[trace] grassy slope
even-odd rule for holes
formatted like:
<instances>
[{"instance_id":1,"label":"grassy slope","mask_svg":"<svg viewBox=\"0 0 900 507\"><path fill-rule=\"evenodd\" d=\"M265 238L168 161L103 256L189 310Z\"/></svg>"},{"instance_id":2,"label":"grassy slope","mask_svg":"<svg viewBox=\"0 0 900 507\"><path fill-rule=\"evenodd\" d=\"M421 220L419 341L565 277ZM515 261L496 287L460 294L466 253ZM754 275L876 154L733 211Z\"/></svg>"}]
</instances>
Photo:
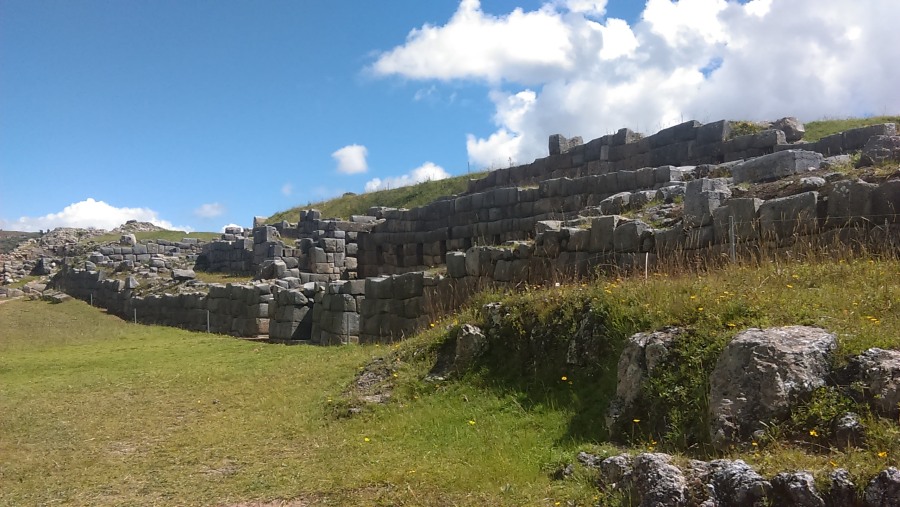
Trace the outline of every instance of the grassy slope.
<instances>
[{"instance_id":1,"label":"grassy slope","mask_svg":"<svg viewBox=\"0 0 900 507\"><path fill-rule=\"evenodd\" d=\"M900 116L877 116L879 117L863 118L833 119L818 120L804 124L806 131L804 136L804 140L812 142L816 141L828 135L864 126L885 123L896 123L900 126Z\"/></svg>"},{"instance_id":2,"label":"grassy slope","mask_svg":"<svg viewBox=\"0 0 900 507\"><path fill-rule=\"evenodd\" d=\"M164 240L172 242L179 242L186 238L195 238L204 241L211 241L220 237L220 233L210 232L193 232L189 233L182 231L170 231L144 231L135 233L135 236L138 241L151 240ZM97 243L117 242L121 237L121 234L115 233L109 233L91 238L90 241Z\"/></svg>"},{"instance_id":3,"label":"grassy slope","mask_svg":"<svg viewBox=\"0 0 900 507\"><path fill-rule=\"evenodd\" d=\"M347 218L352 215L365 215L370 207L376 206L401 207L410 208L427 204L441 197L462 193L466 190L468 180L483 177L485 173L473 173L441 180L425 182L410 186L393 189L354 195L348 195L322 202L292 208L275 214L268 218L269 223L282 221L297 222L300 209L317 209L322 211L324 217L334 217Z\"/></svg>"},{"instance_id":4,"label":"grassy slope","mask_svg":"<svg viewBox=\"0 0 900 507\"><path fill-rule=\"evenodd\" d=\"M744 327L801 324L822 326L836 333L841 344L835 362L871 346L900 348L900 262L852 260L737 267L702 274L611 280L547 289L532 289L513 296L484 295L480 302L504 298L510 315L485 361L461 380L435 383L421 381L446 333L460 323L481 321L478 311L467 309L395 348L369 346L328 348L261 345L218 336L127 324L76 301L54 306L39 302L14 301L0 305L0 457L0 505L51 503L103 505L125 504L206 505L257 499L294 498L351 505L552 505L557 501L590 502L599 493L591 488L588 473L579 469L575 480L552 482L547 474L583 448L604 454L616 451L605 443L604 410L614 388L615 363L625 338L633 332L668 325L685 325L693 332L676 347L673 358L648 385L652 401L629 427L631 444L638 450L661 450L705 458L715 455L704 445L706 376L727 339ZM870 432L866 448L843 451L820 446L833 406L800 407L794 421L776 427L760 446L735 449L725 455L745 459L769 474L786 469L810 469L821 478L836 466L847 467L855 477L865 477L886 466L899 464L900 436L896 423L863 413ZM393 402L352 418L341 418L344 391L358 368L375 356L397 354L397 388ZM568 339L581 329L589 330L599 359L580 366L567 363Z\"/></svg>"},{"instance_id":5,"label":"grassy slope","mask_svg":"<svg viewBox=\"0 0 900 507\"><path fill-rule=\"evenodd\" d=\"M461 193L466 190L468 180L483 177L485 173L475 173L442 180L422 183L412 186L376 192L345 196L304 206L298 206L272 215L266 220L270 223L285 220L296 223L300 209L320 209L325 217L337 217L346 218L352 215L364 215L371 206L382 206L411 208L429 203L440 197ZM892 122L900 124L900 116L880 116L869 118L835 119L816 120L805 124L806 132L804 139L812 142L828 135L850 129L873 124Z\"/></svg>"},{"instance_id":6,"label":"grassy slope","mask_svg":"<svg viewBox=\"0 0 900 507\"><path fill-rule=\"evenodd\" d=\"M564 432L567 416L565 409L545 407L524 411L513 397L493 397L466 385L429 386L407 390L410 396L373 414L350 419L334 417L332 407L361 364L388 350L385 346L332 348L267 346L219 336L128 324L75 301L53 306L40 302L13 301L0 305L0 321L4 322L0 355L0 505L68 504L73 505L212 505L251 499L302 498L352 505L390 504L520 505L544 497L583 497L592 493L580 484L551 485L540 465L559 452L554 444ZM575 450L563 445L566 456Z\"/></svg>"}]
</instances>

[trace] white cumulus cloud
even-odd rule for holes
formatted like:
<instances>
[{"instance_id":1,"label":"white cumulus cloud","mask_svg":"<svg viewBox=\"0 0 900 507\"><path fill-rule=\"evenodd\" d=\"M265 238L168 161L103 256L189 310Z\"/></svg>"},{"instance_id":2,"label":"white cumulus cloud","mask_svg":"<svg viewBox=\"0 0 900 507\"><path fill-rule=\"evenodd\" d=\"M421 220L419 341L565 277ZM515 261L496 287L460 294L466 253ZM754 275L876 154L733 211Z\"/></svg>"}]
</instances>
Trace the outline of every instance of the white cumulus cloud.
<instances>
[{"instance_id":1,"label":"white cumulus cloud","mask_svg":"<svg viewBox=\"0 0 900 507\"><path fill-rule=\"evenodd\" d=\"M0 228L7 230L33 231L44 230L50 230L60 227L93 228L110 230L130 220L136 220L150 223L168 229L190 231L188 227L174 226L171 222L161 219L156 211L148 208L139 208L115 207L103 201L97 201L91 197L82 201L68 205L58 213L52 213L37 217L22 216L16 220L0 220Z\"/></svg>"},{"instance_id":2,"label":"white cumulus cloud","mask_svg":"<svg viewBox=\"0 0 900 507\"><path fill-rule=\"evenodd\" d=\"M366 172L368 169L366 158L367 154L367 147L356 144L352 144L339 149L332 153L332 157L337 161L337 171L344 174L356 174Z\"/></svg>"},{"instance_id":3,"label":"white cumulus cloud","mask_svg":"<svg viewBox=\"0 0 900 507\"><path fill-rule=\"evenodd\" d=\"M443 168L431 162L427 162L422 165L403 175L395 177L375 178L367 182L365 186L365 191L370 192L407 186L426 181L432 181L444 179L450 176Z\"/></svg>"},{"instance_id":4,"label":"white cumulus cloud","mask_svg":"<svg viewBox=\"0 0 900 507\"><path fill-rule=\"evenodd\" d=\"M900 65L889 64L900 59L900 45L883 42L895 38L900 2L880 0L749 0L646 0L639 20L632 23L604 16L609 4L628 1L549 0L535 10L516 9L503 15L484 14L477 0L463 0L447 23L412 29L403 44L380 54L370 69L379 75L424 81L429 86L455 79L484 84L494 105L494 133L467 136L466 144L470 161L480 167L505 167L510 162L522 164L547 153L547 137L554 133L593 139L626 126L648 134L691 118L704 122L725 119L771 120L790 115L806 121L822 118L900 113Z\"/></svg>"},{"instance_id":5,"label":"white cumulus cloud","mask_svg":"<svg viewBox=\"0 0 900 507\"><path fill-rule=\"evenodd\" d=\"M213 218L224 214L226 210L224 205L217 202L212 203L205 203L201 205L201 206L194 210L194 214L199 217L204 218Z\"/></svg>"}]
</instances>

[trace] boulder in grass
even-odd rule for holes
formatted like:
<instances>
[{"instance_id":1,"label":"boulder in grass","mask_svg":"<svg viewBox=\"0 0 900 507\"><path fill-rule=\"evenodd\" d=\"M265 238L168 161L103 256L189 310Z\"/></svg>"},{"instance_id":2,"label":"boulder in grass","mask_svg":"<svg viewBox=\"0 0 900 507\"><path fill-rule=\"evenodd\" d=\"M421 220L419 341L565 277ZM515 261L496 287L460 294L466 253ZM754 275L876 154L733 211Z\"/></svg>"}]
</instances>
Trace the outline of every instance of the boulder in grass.
<instances>
[{"instance_id":1,"label":"boulder in grass","mask_svg":"<svg viewBox=\"0 0 900 507\"><path fill-rule=\"evenodd\" d=\"M189 269L172 269L172 278L176 281L187 281L196 279L196 274L193 270Z\"/></svg>"},{"instance_id":2,"label":"boulder in grass","mask_svg":"<svg viewBox=\"0 0 900 507\"><path fill-rule=\"evenodd\" d=\"M711 425L711 439L718 448L725 449L734 443L749 440L755 432L765 428L766 424L784 420L790 415L791 407L811 395L813 391L826 385L826 378L830 373L830 355L836 346L835 335L819 328L800 326L790 326L781 328L760 329L752 328L739 333L723 350L710 377L710 394L709 405Z\"/></svg>"}]
</instances>

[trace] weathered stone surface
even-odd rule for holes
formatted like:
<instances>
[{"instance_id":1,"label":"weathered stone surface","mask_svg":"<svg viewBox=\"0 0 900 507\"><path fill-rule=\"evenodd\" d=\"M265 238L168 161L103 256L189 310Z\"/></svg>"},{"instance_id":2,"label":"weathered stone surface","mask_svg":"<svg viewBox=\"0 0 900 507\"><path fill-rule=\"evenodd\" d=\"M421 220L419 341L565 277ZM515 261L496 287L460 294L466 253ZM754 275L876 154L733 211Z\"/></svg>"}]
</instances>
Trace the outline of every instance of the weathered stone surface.
<instances>
[{"instance_id":1,"label":"weathered stone surface","mask_svg":"<svg viewBox=\"0 0 900 507\"><path fill-rule=\"evenodd\" d=\"M801 140L805 133L805 128L804 124L794 117L785 117L772 123L771 127L784 132L786 142L793 143Z\"/></svg>"},{"instance_id":2,"label":"weathered stone surface","mask_svg":"<svg viewBox=\"0 0 900 507\"><path fill-rule=\"evenodd\" d=\"M588 468L592 468L599 469L600 465L603 460L602 458L596 455L592 454L582 451L580 451L576 456L577 461L583 466Z\"/></svg>"},{"instance_id":3,"label":"weathered stone surface","mask_svg":"<svg viewBox=\"0 0 900 507\"><path fill-rule=\"evenodd\" d=\"M614 231L613 238L614 250L617 252L645 252L652 249L652 230L649 225L639 220L631 220L619 224Z\"/></svg>"},{"instance_id":4,"label":"weathered stone surface","mask_svg":"<svg viewBox=\"0 0 900 507\"><path fill-rule=\"evenodd\" d=\"M599 203L599 207L603 215L614 215L619 214L628 209L629 210L632 193L628 191L617 193L603 200Z\"/></svg>"},{"instance_id":5,"label":"weathered stone surface","mask_svg":"<svg viewBox=\"0 0 900 507\"><path fill-rule=\"evenodd\" d=\"M685 190L684 203L683 224L685 228L692 228L712 224L712 211L723 204L725 200L731 197L731 192L725 179L719 179L702 178L688 182Z\"/></svg>"},{"instance_id":6,"label":"weathered stone surface","mask_svg":"<svg viewBox=\"0 0 900 507\"><path fill-rule=\"evenodd\" d=\"M824 157L819 153L800 150L785 150L755 158L736 165L732 169L733 180L735 184L747 182L760 182L773 181L791 175L819 169L823 163Z\"/></svg>"},{"instance_id":7,"label":"weathered stone surface","mask_svg":"<svg viewBox=\"0 0 900 507\"><path fill-rule=\"evenodd\" d=\"M196 278L196 274L193 270L189 269L172 269L172 278L177 281L185 281L192 280Z\"/></svg>"},{"instance_id":8,"label":"weathered stone surface","mask_svg":"<svg viewBox=\"0 0 900 507\"><path fill-rule=\"evenodd\" d=\"M833 471L829 476L830 486L826 499L828 507L854 507L860 504L857 492L856 485L851 481L849 473L846 469L838 468Z\"/></svg>"},{"instance_id":9,"label":"weathered stone surface","mask_svg":"<svg viewBox=\"0 0 900 507\"><path fill-rule=\"evenodd\" d=\"M457 372L463 372L469 370L475 362L484 352L487 346L487 340L481 329L476 326L469 324L465 324L459 329L456 340L454 362L455 368Z\"/></svg>"},{"instance_id":10,"label":"weathered stone surface","mask_svg":"<svg viewBox=\"0 0 900 507\"><path fill-rule=\"evenodd\" d=\"M864 493L864 507L900 507L900 470L892 466L878 474L867 486Z\"/></svg>"},{"instance_id":11,"label":"weathered stone surface","mask_svg":"<svg viewBox=\"0 0 900 507\"><path fill-rule=\"evenodd\" d=\"M862 150L859 165L862 166L876 165L892 161L900 161L900 136L882 136L874 136L868 140Z\"/></svg>"},{"instance_id":12,"label":"weathered stone surface","mask_svg":"<svg viewBox=\"0 0 900 507\"><path fill-rule=\"evenodd\" d=\"M731 198L722 206L713 210L713 223L716 241L720 243L727 243L730 239L731 218L733 217L735 241L740 242L758 239L759 233L758 211L763 202L761 199L751 198Z\"/></svg>"},{"instance_id":13,"label":"weathered stone surface","mask_svg":"<svg viewBox=\"0 0 900 507\"><path fill-rule=\"evenodd\" d=\"M685 494L686 482L685 476L680 469L671 464L671 456L660 453L643 453L635 457L633 462L632 481L641 507L669 506L674 507L684 505L686 500Z\"/></svg>"},{"instance_id":14,"label":"weathered stone surface","mask_svg":"<svg viewBox=\"0 0 900 507\"><path fill-rule=\"evenodd\" d=\"M880 414L896 419L900 414L900 370L900 351L872 348L851 359L844 373L849 384L859 382L866 387L859 396L866 401Z\"/></svg>"},{"instance_id":15,"label":"weathered stone surface","mask_svg":"<svg viewBox=\"0 0 900 507\"><path fill-rule=\"evenodd\" d=\"M716 503L720 507L762 507L771 489L771 484L760 475L751 467L741 460L731 460L723 459L710 461L707 465L709 483L712 487Z\"/></svg>"},{"instance_id":16,"label":"weathered stone surface","mask_svg":"<svg viewBox=\"0 0 900 507\"><path fill-rule=\"evenodd\" d=\"M791 326L782 328L760 329L752 328L738 334L723 350L710 377L710 394L709 405L711 425L711 439L719 448L726 448L732 443L748 439L753 432L763 428L764 423L781 420L789 415L791 406L826 384L826 377L829 373L829 356L836 345L835 336L822 329L802 326Z\"/></svg>"},{"instance_id":17,"label":"weathered stone surface","mask_svg":"<svg viewBox=\"0 0 900 507\"><path fill-rule=\"evenodd\" d=\"M655 199L667 204L675 203L676 198L685 196L686 183L684 184L679 182L679 184L674 183L670 185L664 186L656 190Z\"/></svg>"},{"instance_id":18,"label":"weathered stone surface","mask_svg":"<svg viewBox=\"0 0 900 507\"><path fill-rule=\"evenodd\" d=\"M467 276L466 263L466 253L462 252L448 252L446 255L446 262L448 275L452 278L461 278Z\"/></svg>"},{"instance_id":19,"label":"weathered stone surface","mask_svg":"<svg viewBox=\"0 0 900 507\"><path fill-rule=\"evenodd\" d=\"M883 124L870 125L848 130L836 135L841 136L844 149L850 151L863 149L867 142L874 136L897 136L896 123L885 123Z\"/></svg>"},{"instance_id":20,"label":"weathered stone surface","mask_svg":"<svg viewBox=\"0 0 900 507\"><path fill-rule=\"evenodd\" d=\"M621 218L615 214L611 216L604 216L592 219L591 226L589 251L593 252L608 252L613 250L614 246L614 232Z\"/></svg>"},{"instance_id":21,"label":"weathered stone surface","mask_svg":"<svg viewBox=\"0 0 900 507\"><path fill-rule=\"evenodd\" d=\"M813 474L804 471L790 473L788 472L783 472L776 475L771 482L774 499L777 505L787 505L799 507L825 507L826 504L823 498L816 489Z\"/></svg>"},{"instance_id":22,"label":"weathered stone surface","mask_svg":"<svg viewBox=\"0 0 900 507\"><path fill-rule=\"evenodd\" d=\"M607 428L612 434L620 418L642 395L641 388L646 379L651 375L654 369L668 357L669 349L673 342L685 331L676 327L670 327L653 332L638 333L630 337L618 361L617 374L616 397L610 404L607 416Z\"/></svg>"},{"instance_id":23,"label":"weathered stone surface","mask_svg":"<svg viewBox=\"0 0 900 507\"><path fill-rule=\"evenodd\" d=\"M857 414L849 412L836 417L831 423L831 427L834 438L834 442L838 448L845 449L849 447L857 447L863 444L866 438L866 429L864 425Z\"/></svg>"},{"instance_id":24,"label":"weathered stone surface","mask_svg":"<svg viewBox=\"0 0 900 507\"><path fill-rule=\"evenodd\" d=\"M760 230L763 237L780 239L789 237L796 234L810 234L816 231L818 224L818 192L805 192L795 195L766 201L759 207Z\"/></svg>"},{"instance_id":25,"label":"weathered stone surface","mask_svg":"<svg viewBox=\"0 0 900 507\"><path fill-rule=\"evenodd\" d=\"M600 484L607 488L615 488L621 485L626 485L629 483L633 469L633 461L631 457L626 454L614 456L602 460L599 465L600 472L599 477Z\"/></svg>"},{"instance_id":26,"label":"weathered stone surface","mask_svg":"<svg viewBox=\"0 0 900 507\"><path fill-rule=\"evenodd\" d=\"M847 180L835 182L828 196L827 207L828 220L829 224L843 224L860 221L860 219L867 221L872 212L872 194L878 185L859 180Z\"/></svg>"},{"instance_id":27,"label":"weathered stone surface","mask_svg":"<svg viewBox=\"0 0 900 507\"><path fill-rule=\"evenodd\" d=\"M133 246L137 244L136 236L133 234L123 234L120 239L120 244L127 246Z\"/></svg>"},{"instance_id":28,"label":"weathered stone surface","mask_svg":"<svg viewBox=\"0 0 900 507\"><path fill-rule=\"evenodd\" d=\"M132 276L128 276L125 280L125 289L132 290L138 287L139 283L136 277Z\"/></svg>"}]
</instances>

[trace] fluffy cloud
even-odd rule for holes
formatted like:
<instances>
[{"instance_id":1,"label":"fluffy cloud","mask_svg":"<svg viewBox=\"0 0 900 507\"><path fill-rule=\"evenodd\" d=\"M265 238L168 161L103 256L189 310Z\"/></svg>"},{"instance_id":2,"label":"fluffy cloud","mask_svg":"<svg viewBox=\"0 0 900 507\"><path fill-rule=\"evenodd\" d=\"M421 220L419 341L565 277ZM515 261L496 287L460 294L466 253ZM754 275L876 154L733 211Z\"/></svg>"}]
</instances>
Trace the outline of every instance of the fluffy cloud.
<instances>
[{"instance_id":1,"label":"fluffy cloud","mask_svg":"<svg viewBox=\"0 0 900 507\"><path fill-rule=\"evenodd\" d=\"M214 203L206 203L194 210L194 214L199 217L204 218L212 218L217 217L225 213L226 209L222 204L216 202Z\"/></svg>"},{"instance_id":2,"label":"fluffy cloud","mask_svg":"<svg viewBox=\"0 0 900 507\"><path fill-rule=\"evenodd\" d=\"M190 228L173 226L171 222L160 219L157 212L148 208L120 208L112 206L103 201L98 201L91 198L66 206L62 211L38 217L22 217L13 221L0 220L0 228L7 230L33 231L44 230L49 230L59 227L96 228L110 230L130 220L136 220L150 223L168 229L190 231Z\"/></svg>"},{"instance_id":3,"label":"fluffy cloud","mask_svg":"<svg viewBox=\"0 0 900 507\"><path fill-rule=\"evenodd\" d=\"M361 145L353 144L344 147L332 153L332 157L337 161L337 171L344 174L356 174L366 172L368 168L366 159L367 153L367 148Z\"/></svg>"},{"instance_id":4,"label":"fluffy cloud","mask_svg":"<svg viewBox=\"0 0 900 507\"><path fill-rule=\"evenodd\" d=\"M410 32L404 44L382 53L371 67L375 74L427 81L433 84L449 80L473 80L486 85L495 108L495 132L485 137L467 136L468 159L478 167L505 167L509 162L524 163L546 154L548 134L581 135L587 140L628 127L648 134L685 120L772 119L791 114L807 121L829 116L851 116L900 113L900 66L889 63L900 59L900 45L890 44L900 12L900 2L861 0L850 3L843 0L647 0L639 20L631 25L622 19L604 18L607 1L550 0L535 11L517 9L501 17L483 13L477 0L462 0L455 14L443 25L426 25Z\"/></svg>"},{"instance_id":5,"label":"fluffy cloud","mask_svg":"<svg viewBox=\"0 0 900 507\"><path fill-rule=\"evenodd\" d=\"M426 162L425 164L411 171L407 174L396 177L379 178L375 178L366 183L365 188L365 192L370 192L407 186L426 181L433 181L447 178L449 175L443 168L431 162Z\"/></svg>"}]
</instances>

